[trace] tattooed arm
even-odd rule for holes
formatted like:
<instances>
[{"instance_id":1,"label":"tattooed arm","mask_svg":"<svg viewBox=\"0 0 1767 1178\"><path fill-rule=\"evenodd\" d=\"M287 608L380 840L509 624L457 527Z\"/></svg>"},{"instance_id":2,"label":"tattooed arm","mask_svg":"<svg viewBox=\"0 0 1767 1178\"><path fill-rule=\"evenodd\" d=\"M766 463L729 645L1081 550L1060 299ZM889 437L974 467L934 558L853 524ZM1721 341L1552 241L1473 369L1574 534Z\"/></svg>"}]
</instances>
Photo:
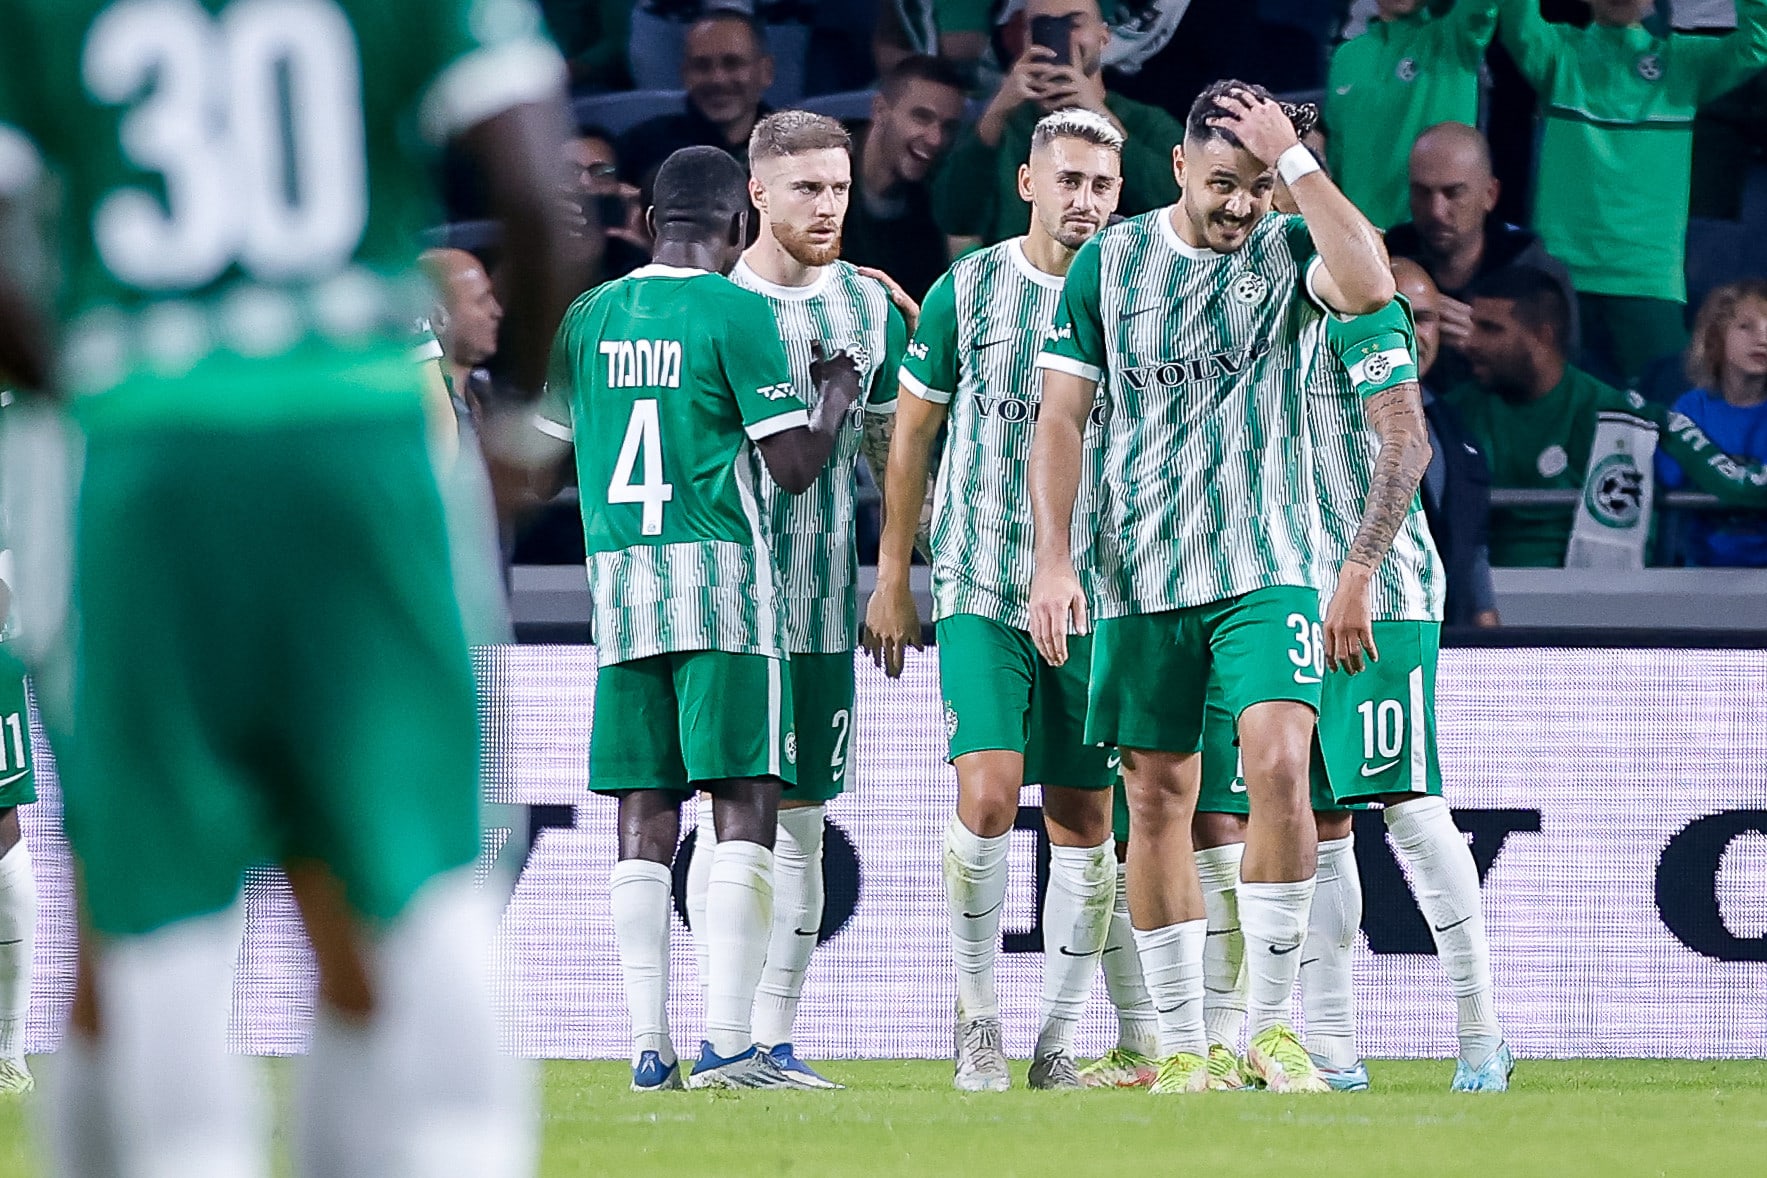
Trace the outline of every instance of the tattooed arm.
<instances>
[{"instance_id":1,"label":"tattooed arm","mask_svg":"<svg viewBox=\"0 0 1767 1178\"><path fill-rule=\"evenodd\" d=\"M1363 652L1377 660L1368 599L1369 582L1387 553L1409 512L1432 453L1418 384L1408 381L1370 397L1364 404L1370 425L1380 437L1381 444L1360 522L1339 575L1337 588L1326 612L1324 634L1328 666L1356 673L1364 667Z\"/></svg>"}]
</instances>

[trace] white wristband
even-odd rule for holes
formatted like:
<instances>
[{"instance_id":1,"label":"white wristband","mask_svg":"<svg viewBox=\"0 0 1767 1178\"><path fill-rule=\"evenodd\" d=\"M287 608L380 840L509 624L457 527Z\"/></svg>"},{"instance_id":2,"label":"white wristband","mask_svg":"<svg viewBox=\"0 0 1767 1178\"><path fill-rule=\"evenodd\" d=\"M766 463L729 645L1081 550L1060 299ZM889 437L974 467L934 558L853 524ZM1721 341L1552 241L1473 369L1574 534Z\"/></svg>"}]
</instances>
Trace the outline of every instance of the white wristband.
<instances>
[{"instance_id":1,"label":"white wristband","mask_svg":"<svg viewBox=\"0 0 1767 1178\"><path fill-rule=\"evenodd\" d=\"M1284 151L1276 162L1276 170L1284 183L1291 186L1299 179L1311 173L1321 171L1321 166L1308 148L1298 143Z\"/></svg>"}]
</instances>

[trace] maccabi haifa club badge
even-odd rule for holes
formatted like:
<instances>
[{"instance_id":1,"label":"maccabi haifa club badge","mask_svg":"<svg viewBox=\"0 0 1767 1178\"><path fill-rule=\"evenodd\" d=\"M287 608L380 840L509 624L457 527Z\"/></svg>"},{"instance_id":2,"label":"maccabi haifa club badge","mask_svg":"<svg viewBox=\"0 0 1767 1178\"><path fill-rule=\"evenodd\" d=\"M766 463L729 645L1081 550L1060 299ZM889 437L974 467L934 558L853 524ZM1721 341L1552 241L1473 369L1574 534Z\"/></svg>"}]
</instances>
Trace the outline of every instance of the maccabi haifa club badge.
<instances>
[{"instance_id":1,"label":"maccabi haifa club badge","mask_svg":"<svg viewBox=\"0 0 1767 1178\"><path fill-rule=\"evenodd\" d=\"M1231 297L1248 306L1257 304L1265 299L1269 290L1269 284L1261 275L1254 272L1247 272L1236 279L1230 289Z\"/></svg>"},{"instance_id":2,"label":"maccabi haifa club badge","mask_svg":"<svg viewBox=\"0 0 1767 1178\"><path fill-rule=\"evenodd\" d=\"M957 711L949 700L945 703L944 720L947 739L951 739L955 736L959 722Z\"/></svg>"},{"instance_id":3,"label":"maccabi haifa club badge","mask_svg":"<svg viewBox=\"0 0 1767 1178\"><path fill-rule=\"evenodd\" d=\"M1659 55L1653 53L1643 55L1638 58L1636 65L1636 71L1641 78L1650 82L1655 82L1661 79L1663 75L1663 69L1661 59Z\"/></svg>"},{"instance_id":4,"label":"maccabi haifa club badge","mask_svg":"<svg viewBox=\"0 0 1767 1178\"><path fill-rule=\"evenodd\" d=\"M1376 352L1364 361L1364 370L1366 378L1369 383L1379 383L1385 381L1390 375L1392 371L1392 363L1383 352Z\"/></svg>"},{"instance_id":5,"label":"maccabi haifa club badge","mask_svg":"<svg viewBox=\"0 0 1767 1178\"><path fill-rule=\"evenodd\" d=\"M1629 454L1618 453L1609 455L1598 464L1587 484L1585 501L1590 514L1598 523L1611 528L1629 528L1638 524L1643 512L1643 473Z\"/></svg>"},{"instance_id":6,"label":"maccabi haifa club badge","mask_svg":"<svg viewBox=\"0 0 1767 1178\"><path fill-rule=\"evenodd\" d=\"M1400 81L1408 84L1414 82L1420 73L1415 58L1407 57L1399 62L1395 69L1395 75Z\"/></svg>"},{"instance_id":7,"label":"maccabi haifa club badge","mask_svg":"<svg viewBox=\"0 0 1767 1178\"><path fill-rule=\"evenodd\" d=\"M784 744L784 752L787 763L795 765L797 761L797 740L795 730L786 733Z\"/></svg>"}]
</instances>

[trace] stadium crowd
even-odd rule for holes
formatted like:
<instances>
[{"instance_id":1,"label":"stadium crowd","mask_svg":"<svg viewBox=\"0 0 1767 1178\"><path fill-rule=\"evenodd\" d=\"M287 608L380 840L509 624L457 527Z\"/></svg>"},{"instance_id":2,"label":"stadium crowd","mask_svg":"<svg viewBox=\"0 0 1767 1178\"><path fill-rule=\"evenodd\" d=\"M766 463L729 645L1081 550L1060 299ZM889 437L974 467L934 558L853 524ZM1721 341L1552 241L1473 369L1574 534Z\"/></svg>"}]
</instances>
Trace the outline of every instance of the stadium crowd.
<instances>
[{"instance_id":1,"label":"stadium crowd","mask_svg":"<svg viewBox=\"0 0 1767 1178\"><path fill-rule=\"evenodd\" d=\"M1601 411L1623 390L1696 421L1741 468L1767 460L1767 238L1747 230L1767 215L1766 3L1627 0L1373 0L1311 5L1268 0L906 0L828 4L782 0L555 0L542 6L571 66L580 133L571 148L584 227L602 281L628 273L649 257L642 212L658 164L683 145L716 145L743 162L754 123L783 103L841 117L856 137L855 184L841 256L889 272L918 300L953 258L1024 230L1014 179L1037 117L1064 106L1098 111L1126 134L1119 216L1131 216L1175 199L1170 157L1194 94L1224 70L1322 105L1322 158L1357 206L1388 234L1389 251L1422 266L1440 344L1426 382L1437 447L1422 495L1451 570L1450 623L1497 623L1489 565L1561 566L1594 560L1569 543ZM1699 489L1672 458L1658 456L1651 485L1619 489L1640 502L1639 540L1622 562L1759 567L1767 563L1767 518L1755 509L1667 492ZM506 546L525 563L578 562L575 521L564 511L529 522ZM483 215L482 186L456 174L448 190L456 222ZM1073 60L1058 63L1035 29L1052 18L1075 26ZM877 520L868 507L861 549L871 559Z\"/></svg>"}]
</instances>

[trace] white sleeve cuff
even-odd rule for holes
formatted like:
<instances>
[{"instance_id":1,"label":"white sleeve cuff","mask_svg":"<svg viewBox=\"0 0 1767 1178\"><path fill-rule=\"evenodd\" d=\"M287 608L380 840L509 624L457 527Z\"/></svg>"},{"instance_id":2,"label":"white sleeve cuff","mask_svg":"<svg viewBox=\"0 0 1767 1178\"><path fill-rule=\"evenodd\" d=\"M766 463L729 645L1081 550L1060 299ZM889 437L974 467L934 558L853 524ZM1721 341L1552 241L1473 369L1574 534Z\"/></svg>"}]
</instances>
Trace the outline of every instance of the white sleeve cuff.
<instances>
[{"instance_id":1,"label":"white sleeve cuff","mask_svg":"<svg viewBox=\"0 0 1767 1178\"><path fill-rule=\"evenodd\" d=\"M868 402L863 409L866 413L882 417L891 417L896 414L898 406L898 398L893 398L885 402Z\"/></svg>"},{"instance_id":2,"label":"white sleeve cuff","mask_svg":"<svg viewBox=\"0 0 1767 1178\"><path fill-rule=\"evenodd\" d=\"M932 389L914 376L904 366L899 373L899 383L904 390L922 400L935 404L949 404L953 397L952 391Z\"/></svg>"},{"instance_id":3,"label":"white sleeve cuff","mask_svg":"<svg viewBox=\"0 0 1767 1178\"><path fill-rule=\"evenodd\" d=\"M1075 359L1047 352L1040 352L1034 362L1034 368L1063 372L1097 384L1102 382L1103 372L1097 367Z\"/></svg>"},{"instance_id":4,"label":"white sleeve cuff","mask_svg":"<svg viewBox=\"0 0 1767 1178\"><path fill-rule=\"evenodd\" d=\"M745 431L752 440L758 441L793 428L808 427L809 419L807 411L800 409L793 409L783 413L745 426Z\"/></svg>"},{"instance_id":5,"label":"white sleeve cuff","mask_svg":"<svg viewBox=\"0 0 1767 1178\"><path fill-rule=\"evenodd\" d=\"M540 432L557 440L568 443L572 442L574 438L574 432L571 426L554 421L542 414L536 413L532 419L534 425Z\"/></svg>"},{"instance_id":6,"label":"white sleeve cuff","mask_svg":"<svg viewBox=\"0 0 1767 1178\"><path fill-rule=\"evenodd\" d=\"M538 38L528 38L470 52L447 67L433 83L420 106L420 129L427 141L438 146L471 127L515 107L561 95L567 76L562 57L552 45Z\"/></svg>"}]
</instances>

